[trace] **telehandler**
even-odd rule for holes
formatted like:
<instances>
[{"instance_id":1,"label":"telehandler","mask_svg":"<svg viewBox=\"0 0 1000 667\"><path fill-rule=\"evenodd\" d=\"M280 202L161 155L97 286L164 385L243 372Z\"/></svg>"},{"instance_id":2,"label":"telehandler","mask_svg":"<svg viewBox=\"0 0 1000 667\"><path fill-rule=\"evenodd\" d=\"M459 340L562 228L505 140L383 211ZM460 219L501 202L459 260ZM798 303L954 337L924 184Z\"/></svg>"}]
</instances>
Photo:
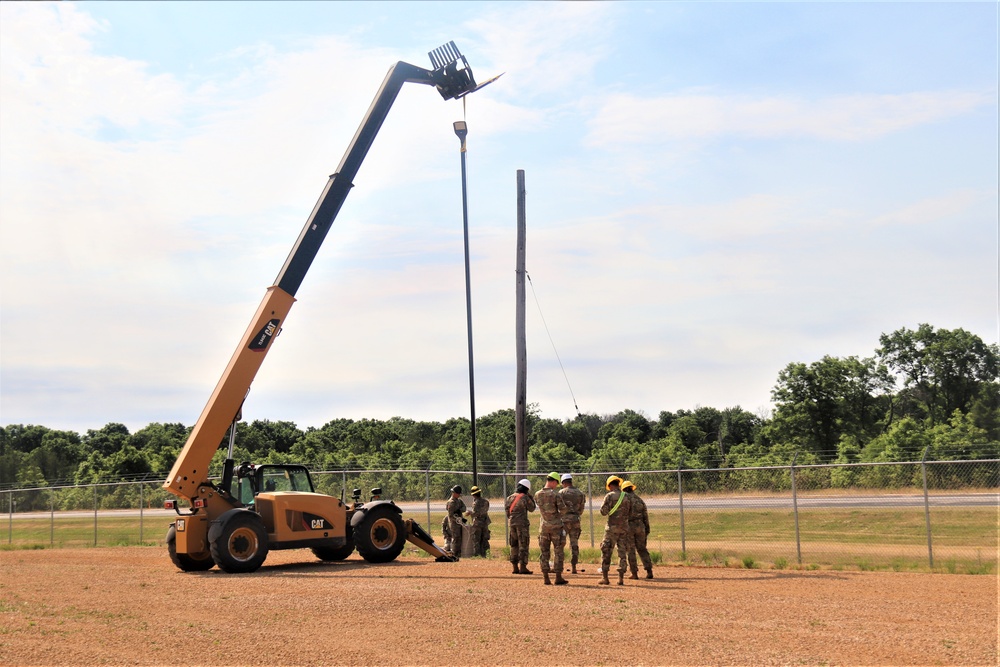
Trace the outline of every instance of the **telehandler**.
<instances>
[{"instance_id":1,"label":"telehandler","mask_svg":"<svg viewBox=\"0 0 1000 667\"><path fill-rule=\"evenodd\" d=\"M232 457L236 427L245 397L275 337L279 334L301 283L348 194L356 174L404 82L433 85L445 100L461 98L498 78L477 85L466 59L451 41L429 53L433 69L427 70L401 61L391 67L339 165L326 186L274 282L265 295L163 486L187 506L173 499L164 504L179 515L167 532L166 540L171 561L183 571L203 571L215 566L230 573L253 572L261 566L270 550L308 548L323 561L345 560L355 549L368 562L394 561L408 540L442 561L454 560L413 520L401 518L402 511L390 500L374 499L363 503L357 489L351 502L315 491L308 469L300 465L236 465ZM219 482L209 479L209 465L229 430L229 450Z\"/></svg>"}]
</instances>

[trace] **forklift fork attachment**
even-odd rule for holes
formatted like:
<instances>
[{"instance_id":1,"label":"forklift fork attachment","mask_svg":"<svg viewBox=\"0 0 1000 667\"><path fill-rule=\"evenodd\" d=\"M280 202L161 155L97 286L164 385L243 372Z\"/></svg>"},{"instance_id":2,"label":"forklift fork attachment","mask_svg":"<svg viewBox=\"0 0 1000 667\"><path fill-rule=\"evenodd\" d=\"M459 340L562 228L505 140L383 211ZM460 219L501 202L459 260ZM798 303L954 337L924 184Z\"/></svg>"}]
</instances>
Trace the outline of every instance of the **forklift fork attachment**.
<instances>
[{"instance_id":1,"label":"forklift fork attachment","mask_svg":"<svg viewBox=\"0 0 1000 667\"><path fill-rule=\"evenodd\" d=\"M436 562L456 562L458 559L436 545L433 539L417 522L412 519L407 519L404 521L407 531L407 540L436 558Z\"/></svg>"}]
</instances>

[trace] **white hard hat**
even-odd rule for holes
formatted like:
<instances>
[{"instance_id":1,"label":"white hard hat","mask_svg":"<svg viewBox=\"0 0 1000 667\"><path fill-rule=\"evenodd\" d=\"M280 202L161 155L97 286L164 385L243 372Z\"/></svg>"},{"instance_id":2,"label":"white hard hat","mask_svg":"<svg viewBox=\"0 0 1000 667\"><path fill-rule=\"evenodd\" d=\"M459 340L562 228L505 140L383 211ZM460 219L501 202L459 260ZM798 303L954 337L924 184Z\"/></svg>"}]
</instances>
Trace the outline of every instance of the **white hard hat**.
<instances>
[{"instance_id":1,"label":"white hard hat","mask_svg":"<svg viewBox=\"0 0 1000 667\"><path fill-rule=\"evenodd\" d=\"M561 476L561 481L565 481L574 479L570 473L566 473Z\"/></svg>"},{"instance_id":2,"label":"white hard hat","mask_svg":"<svg viewBox=\"0 0 1000 667\"><path fill-rule=\"evenodd\" d=\"M530 481L525 478L518 481L517 484L525 487L525 488L530 490Z\"/></svg>"}]
</instances>

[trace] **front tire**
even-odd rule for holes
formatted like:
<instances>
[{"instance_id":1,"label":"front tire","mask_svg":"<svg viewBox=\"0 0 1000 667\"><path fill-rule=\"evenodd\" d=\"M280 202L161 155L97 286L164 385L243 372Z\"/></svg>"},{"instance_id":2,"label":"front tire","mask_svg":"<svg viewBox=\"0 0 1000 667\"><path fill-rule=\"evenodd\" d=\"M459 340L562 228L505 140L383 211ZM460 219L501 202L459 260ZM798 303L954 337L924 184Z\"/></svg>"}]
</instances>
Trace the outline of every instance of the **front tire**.
<instances>
[{"instance_id":1,"label":"front tire","mask_svg":"<svg viewBox=\"0 0 1000 667\"><path fill-rule=\"evenodd\" d=\"M380 563L389 562L396 559L402 550L406 539L406 529L400 516L390 505L381 505L370 510L355 530L354 534L359 554L367 561L373 563Z\"/></svg>"},{"instance_id":2,"label":"front tire","mask_svg":"<svg viewBox=\"0 0 1000 667\"><path fill-rule=\"evenodd\" d=\"M208 551L195 554L178 553L176 549L176 531L175 524L170 524L166 537L166 542L170 559L178 569L188 572L205 571L210 569L215 566L215 562L212 557L212 554Z\"/></svg>"},{"instance_id":3,"label":"front tire","mask_svg":"<svg viewBox=\"0 0 1000 667\"><path fill-rule=\"evenodd\" d=\"M268 553L267 533L259 517L248 512L243 512L231 517L226 523L218 536L211 544L211 555L215 563L223 570L230 573L244 573L256 571L263 563Z\"/></svg>"},{"instance_id":4,"label":"front tire","mask_svg":"<svg viewBox=\"0 0 1000 667\"><path fill-rule=\"evenodd\" d=\"M316 557L323 561L331 562L332 561L342 561L348 558L355 550L355 542L350 538L345 545L340 547L313 547L312 551Z\"/></svg>"}]
</instances>

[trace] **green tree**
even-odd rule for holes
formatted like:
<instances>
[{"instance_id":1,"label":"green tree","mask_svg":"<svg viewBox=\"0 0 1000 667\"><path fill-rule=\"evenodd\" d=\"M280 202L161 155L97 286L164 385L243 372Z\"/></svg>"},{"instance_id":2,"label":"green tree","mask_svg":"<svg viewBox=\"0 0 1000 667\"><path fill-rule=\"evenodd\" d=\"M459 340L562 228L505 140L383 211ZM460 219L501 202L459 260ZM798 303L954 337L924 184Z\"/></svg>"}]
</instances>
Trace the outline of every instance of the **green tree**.
<instances>
[{"instance_id":1,"label":"green tree","mask_svg":"<svg viewBox=\"0 0 1000 667\"><path fill-rule=\"evenodd\" d=\"M542 443L534 443L528 451L528 458L529 470L543 472L556 471L561 473L568 472L583 472L586 468L586 459L566 443L549 440Z\"/></svg>"},{"instance_id":2,"label":"green tree","mask_svg":"<svg viewBox=\"0 0 1000 667\"><path fill-rule=\"evenodd\" d=\"M592 451L600 429L603 424L601 417L595 414L579 414L566 423L567 443L576 451L583 456L588 457Z\"/></svg>"},{"instance_id":3,"label":"green tree","mask_svg":"<svg viewBox=\"0 0 1000 667\"><path fill-rule=\"evenodd\" d=\"M613 439L623 442L629 442L640 444L647 442L652 432L652 426L647 418L640 413L626 408L612 417L598 430L598 439L605 441Z\"/></svg>"},{"instance_id":4,"label":"green tree","mask_svg":"<svg viewBox=\"0 0 1000 667\"><path fill-rule=\"evenodd\" d=\"M113 479L128 479L147 475L152 471L149 462L143 454L133 446L126 444L105 459L105 474Z\"/></svg>"},{"instance_id":5,"label":"green tree","mask_svg":"<svg viewBox=\"0 0 1000 667\"><path fill-rule=\"evenodd\" d=\"M920 410L919 417L928 419L932 425L947 421L955 410L968 412L984 384L996 382L1000 368L1000 352L995 344L988 345L979 337L963 329L936 329L928 324L920 324L916 330L904 328L880 337L881 346L877 352L880 359L891 371L902 377L907 395Z\"/></svg>"},{"instance_id":6,"label":"green tree","mask_svg":"<svg viewBox=\"0 0 1000 667\"><path fill-rule=\"evenodd\" d=\"M109 423L100 429L95 430L91 429L83 436L82 441L85 451L91 451L99 453L105 457L120 449L127 441L130 435L127 427L119 423Z\"/></svg>"},{"instance_id":7,"label":"green tree","mask_svg":"<svg viewBox=\"0 0 1000 667\"><path fill-rule=\"evenodd\" d=\"M861 359L852 356L844 359L824 355L820 361L807 365L803 363L791 363L779 373L778 381L772 392L772 399L775 403L775 414L769 426L768 436L773 442L789 444L803 451L812 452L829 461L836 457L838 443L843 434L855 435L866 440L881 431L893 381L886 368L871 358Z\"/></svg>"}]
</instances>

